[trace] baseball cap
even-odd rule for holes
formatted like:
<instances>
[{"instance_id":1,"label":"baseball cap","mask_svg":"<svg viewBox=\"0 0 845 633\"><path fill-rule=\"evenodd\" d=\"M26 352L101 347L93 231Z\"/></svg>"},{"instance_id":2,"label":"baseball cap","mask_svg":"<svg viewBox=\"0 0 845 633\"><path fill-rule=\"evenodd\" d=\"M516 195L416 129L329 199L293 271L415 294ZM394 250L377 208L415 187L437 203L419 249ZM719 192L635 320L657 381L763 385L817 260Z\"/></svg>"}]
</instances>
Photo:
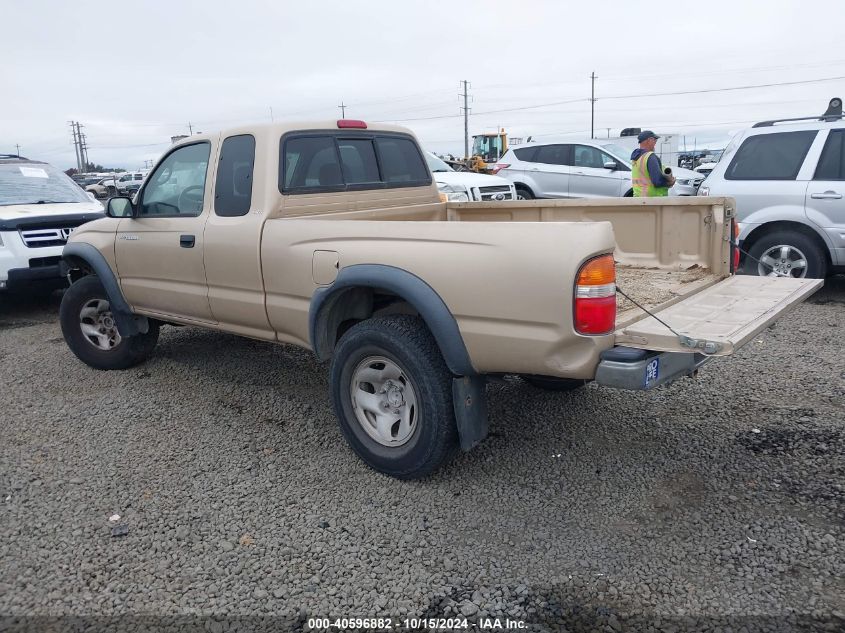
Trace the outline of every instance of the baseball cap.
<instances>
[{"instance_id":1,"label":"baseball cap","mask_svg":"<svg viewBox=\"0 0 845 633\"><path fill-rule=\"evenodd\" d=\"M650 138L660 139L660 137L650 130L645 130L640 133L637 138L640 143Z\"/></svg>"}]
</instances>

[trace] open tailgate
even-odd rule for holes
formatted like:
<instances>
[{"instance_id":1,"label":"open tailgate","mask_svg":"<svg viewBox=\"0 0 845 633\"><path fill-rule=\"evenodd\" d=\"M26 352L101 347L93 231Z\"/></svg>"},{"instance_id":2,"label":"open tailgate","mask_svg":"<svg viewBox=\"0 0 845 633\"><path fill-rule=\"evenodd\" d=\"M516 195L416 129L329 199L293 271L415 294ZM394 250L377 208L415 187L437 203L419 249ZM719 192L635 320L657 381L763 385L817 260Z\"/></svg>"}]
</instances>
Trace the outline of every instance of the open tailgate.
<instances>
[{"instance_id":1,"label":"open tailgate","mask_svg":"<svg viewBox=\"0 0 845 633\"><path fill-rule=\"evenodd\" d=\"M757 334L821 287L824 280L783 277L766 277L734 275L675 304L652 312L672 328L678 335L650 316L616 331L615 340L617 345L657 351L676 352L696 352L719 356L730 355Z\"/></svg>"}]
</instances>

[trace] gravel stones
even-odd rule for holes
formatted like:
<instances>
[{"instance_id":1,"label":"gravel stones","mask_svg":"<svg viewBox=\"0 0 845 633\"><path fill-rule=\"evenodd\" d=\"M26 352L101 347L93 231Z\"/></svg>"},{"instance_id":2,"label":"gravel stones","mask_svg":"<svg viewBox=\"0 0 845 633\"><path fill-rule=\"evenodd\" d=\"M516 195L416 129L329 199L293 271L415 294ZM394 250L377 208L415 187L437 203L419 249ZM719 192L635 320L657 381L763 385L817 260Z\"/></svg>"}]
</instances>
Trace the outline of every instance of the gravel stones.
<instances>
[{"instance_id":1,"label":"gravel stones","mask_svg":"<svg viewBox=\"0 0 845 633\"><path fill-rule=\"evenodd\" d=\"M0 547L0 614L159 614L175 617L220 614L263 617L298 628L307 617L373 616L466 617L477 629L484 618L522 619L530 630L742 630L842 630L845 607L845 468L843 343L845 280L835 277L815 296L730 358L714 360L692 379L642 394L587 387L568 393L548 393L507 377L488 386L492 436L425 481L399 482L370 471L357 460L340 435L329 403L325 366L314 363L311 352L189 328L165 327L153 358L142 367L122 372L97 372L81 365L62 343L55 313L57 302L0 302L0 370L5 386L0 435ZM132 529L122 538L111 538L107 518L116 511ZM11 320L29 325L4 328Z\"/></svg>"}]
</instances>

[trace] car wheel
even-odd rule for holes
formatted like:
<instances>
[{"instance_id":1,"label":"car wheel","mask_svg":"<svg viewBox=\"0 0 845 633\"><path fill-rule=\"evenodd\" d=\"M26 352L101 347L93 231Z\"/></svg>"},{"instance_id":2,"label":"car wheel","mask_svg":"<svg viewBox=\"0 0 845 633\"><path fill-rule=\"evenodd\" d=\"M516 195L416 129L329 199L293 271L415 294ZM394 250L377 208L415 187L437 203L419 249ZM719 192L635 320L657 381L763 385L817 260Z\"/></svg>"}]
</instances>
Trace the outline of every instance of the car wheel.
<instances>
[{"instance_id":1,"label":"car wheel","mask_svg":"<svg viewBox=\"0 0 845 633\"><path fill-rule=\"evenodd\" d=\"M761 276L788 276L798 278L825 278L827 266L826 257L813 239L801 233L782 230L763 235L754 243L749 252L750 256L745 258L744 273Z\"/></svg>"},{"instance_id":2,"label":"car wheel","mask_svg":"<svg viewBox=\"0 0 845 633\"><path fill-rule=\"evenodd\" d=\"M109 197L113 197L117 195L117 191L115 187L110 185L107 189L107 196Z\"/></svg>"},{"instance_id":3,"label":"car wheel","mask_svg":"<svg viewBox=\"0 0 845 633\"><path fill-rule=\"evenodd\" d=\"M365 320L350 328L341 339L332 358L330 387L334 407L343 436L361 459L375 470L400 479L417 479L432 473L455 453L458 439L452 399L452 376L430 331L420 318L406 315L396 315Z\"/></svg>"},{"instance_id":4,"label":"car wheel","mask_svg":"<svg viewBox=\"0 0 845 633\"><path fill-rule=\"evenodd\" d=\"M98 278L92 275L79 279L64 293L60 307L60 325L67 345L78 358L93 368L107 370L128 368L145 360L155 347L159 334L159 323L150 319L148 332L128 337L122 337L118 331L106 292Z\"/></svg>"},{"instance_id":5,"label":"car wheel","mask_svg":"<svg viewBox=\"0 0 845 633\"><path fill-rule=\"evenodd\" d=\"M531 190L526 187L522 186L517 186L516 189L517 200L532 200L536 198L531 191Z\"/></svg>"},{"instance_id":6,"label":"car wheel","mask_svg":"<svg viewBox=\"0 0 845 633\"><path fill-rule=\"evenodd\" d=\"M570 391L582 387L589 381L581 379L569 379L545 376L531 375L522 375L521 378L533 387L549 391Z\"/></svg>"}]
</instances>

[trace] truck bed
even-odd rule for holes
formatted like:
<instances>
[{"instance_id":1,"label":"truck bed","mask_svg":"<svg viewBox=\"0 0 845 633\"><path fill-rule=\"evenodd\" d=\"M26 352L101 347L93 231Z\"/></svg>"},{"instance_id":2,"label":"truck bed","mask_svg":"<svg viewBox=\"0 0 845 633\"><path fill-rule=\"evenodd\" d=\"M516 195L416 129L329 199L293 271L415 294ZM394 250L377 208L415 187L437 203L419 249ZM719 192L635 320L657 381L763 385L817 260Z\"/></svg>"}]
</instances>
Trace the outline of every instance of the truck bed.
<instances>
[{"instance_id":1,"label":"truck bed","mask_svg":"<svg viewBox=\"0 0 845 633\"><path fill-rule=\"evenodd\" d=\"M530 223L545 222L565 223L606 222L611 224L616 243L614 254L617 265L617 285L621 290L650 311L667 308L717 283L730 275L730 242L734 204L731 198L703 197L667 197L657 198L550 199L512 202L486 202L433 204L337 212L320 216L331 219L430 222ZM623 296L617 295L617 328L622 329L646 317L646 313ZM563 240L560 248L566 248L568 244Z\"/></svg>"},{"instance_id":2,"label":"truck bed","mask_svg":"<svg viewBox=\"0 0 845 633\"><path fill-rule=\"evenodd\" d=\"M693 197L643 199L549 200L522 201L517 205L506 203L449 203L446 218L453 221L567 222L578 221L606 221L612 224L617 245L614 255L617 263L617 287L649 311L666 308L720 281L729 275L730 238L730 216L733 212L732 200L721 198ZM617 298L617 327L623 328L647 316L642 310L620 294Z\"/></svg>"},{"instance_id":3,"label":"truck bed","mask_svg":"<svg viewBox=\"0 0 845 633\"><path fill-rule=\"evenodd\" d=\"M626 265L617 264L617 287L637 303L650 311L662 307L667 307L701 289L719 281L722 277L714 273L708 268L697 265L683 271L642 268ZM617 325L622 327L643 317L645 313L631 301L621 295L617 295Z\"/></svg>"}]
</instances>

